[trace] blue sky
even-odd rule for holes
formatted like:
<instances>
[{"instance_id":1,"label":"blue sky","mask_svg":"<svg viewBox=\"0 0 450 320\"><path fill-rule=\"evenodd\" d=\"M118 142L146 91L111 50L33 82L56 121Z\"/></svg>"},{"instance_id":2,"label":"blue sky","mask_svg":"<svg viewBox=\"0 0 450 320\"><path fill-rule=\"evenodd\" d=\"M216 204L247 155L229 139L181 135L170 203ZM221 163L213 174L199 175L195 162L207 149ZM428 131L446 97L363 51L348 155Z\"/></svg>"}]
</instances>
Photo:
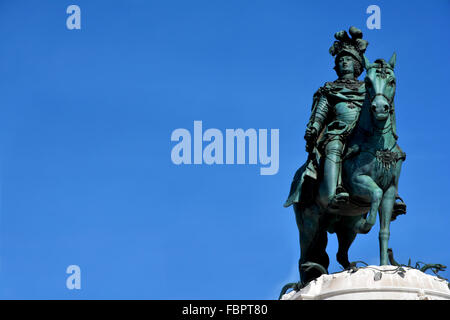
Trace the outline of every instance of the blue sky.
<instances>
[{"instance_id":1,"label":"blue sky","mask_svg":"<svg viewBox=\"0 0 450 320\"><path fill-rule=\"evenodd\" d=\"M136 1L0 1L0 137L1 201L0 224L0 299L275 299L285 282L297 281L298 235L292 209L283 208L294 172L306 159L303 137L314 92L325 82L336 79L329 50L335 32L354 25L362 29L369 44L366 54L371 61L397 53L397 88L396 103L399 144L407 154L400 182L400 194L408 204L408 213L392 223L390 244L399 262L420 261L450 265L448 194L450 190L449 158L448 99L450 2L446 1L307 1ZM204 128L280 129L280 168L276 175L260 176L259 165L174 165L171 160L171 132L179 127L193 131L193 120L202 120ZM350 250L350 259L378 264L378 223L368 235L359 235ZM81 7L82 30L66 29L66 7L73 3ZM66 289L66 267L73 264L81 266L82 290ZM373 3L381 7L381 30L366 29L366 8ZM340 271L335 259L337 244L335 235L330 235L328 250L331 259L330 272ZM449 271L441 274L450 279Z\"/></svg>"}]
</instances>

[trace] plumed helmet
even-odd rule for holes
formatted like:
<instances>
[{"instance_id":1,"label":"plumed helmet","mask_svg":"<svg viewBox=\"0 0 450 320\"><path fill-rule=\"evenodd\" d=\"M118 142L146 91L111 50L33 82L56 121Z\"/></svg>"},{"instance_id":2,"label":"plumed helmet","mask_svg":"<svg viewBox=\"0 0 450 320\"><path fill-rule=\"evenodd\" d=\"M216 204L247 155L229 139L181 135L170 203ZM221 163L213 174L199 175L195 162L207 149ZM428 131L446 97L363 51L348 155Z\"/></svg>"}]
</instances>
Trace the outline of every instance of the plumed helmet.
<instances>
[{"instance_id":1,"label":"plumed helmet","mask_svg":"<svg viewBox=\"0 0 450 320\"><path fill-rule=\"evenodd\" d=\"M350 55L356 59L363 67L364 63L364 59L363 56L369 43L366 40L362 39L363 35L362 31L356 27L352 26L349 31L351 38L345 30L340 31L336 32L334 36L336 40L330 48L329 51L332 56L335 56L335 60L344 55Z\"/></svg>"}]
</instances>

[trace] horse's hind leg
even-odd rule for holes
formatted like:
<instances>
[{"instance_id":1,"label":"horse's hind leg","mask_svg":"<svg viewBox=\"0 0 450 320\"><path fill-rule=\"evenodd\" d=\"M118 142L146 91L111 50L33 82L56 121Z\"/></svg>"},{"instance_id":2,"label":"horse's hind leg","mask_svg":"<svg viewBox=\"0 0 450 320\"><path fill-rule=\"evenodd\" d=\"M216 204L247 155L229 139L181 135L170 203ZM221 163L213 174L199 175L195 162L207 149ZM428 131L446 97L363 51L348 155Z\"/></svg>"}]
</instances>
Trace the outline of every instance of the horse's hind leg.
<instances>
[{"instance_id":1,"label":"horse's hind leg","mask_svg":"<svg viewBox=\"0 0 450 320\"><path fill-rule=\"evenodd\" d=\"M320 228L318 232L314 241L313 248L313 254L310 261L313 262L317 263L321 265L326 269L328 269L329 263L329 258L326 249L328 241L328 235L326 229L322 228Z\"/></svg>"},{"instance_id":2,"label":"horse's hind leg","mask_svg":"<svg viewBox=\"0 0 450 320\"><path fill-rule=\"evenodd\" d=\"M389 265L388 254L388 243L390 235L390 225L391 217L395 200L396 193L396 189L395 185L391 185L388 189L384 194L380 207L380 229L379 233L380 253L380 265Z\"/></svg>"},{"instance_id":3,"label":"horse's hind leg","mask_svg":"<svg viewBox=\"0 0 450 320\"><path fill-rule=\"evenodd\" d=\"M310 254L312 245L319 226L319 214L315 214L315 210L309 207L301 207L300 205L294 204L294 208L297 226L299 231L300 252L299 267L300 278L303 283L307 282L304 272L301 268L301 265L307 261L308 261Z\"/></svg>"},{"instance_id":4,"label":"horse's hind leg","mask_svg":"<svg viewBox=\"0 0 450 320\"><path fill-rule=\"evenodd\" d=\"M304 284L320 276L320 272L314 269L307 271L301 268L301 265L307 262L314 262L320 264L326 269L328 268L329 262L328 256L325 249L327 244L327 235L325 230L321 230L320 223L320 209L316 204L306 208L302 208L298 205L294 205L294 209L296 216L296 220L299 231L299 236L301 252L301 256L299 262L299 270L301 279Z\"/></svg>"},{"instance_id":5,"label":"horse's hind leg","mask_svg":"<svg viewBox=\"0 0 450 320\"><path fill-rule=\"evenodd\" d=\"M329 258L327 253L326 248L328 241L327 231L322 229L317 231L317 233L312 242L307 255L302 255L302 256L299 262L299 268L302 282L305 284L317 278L322 275L322 272L314 268L307 270L301 267L303 263L310 262L316 263L320 265L326 270L328 270L329 262Z\"/></svg>"},{"instance_id":6,"label":"horse's hind leg","mask_svg":"<svg viewBox=\"0 0 450 320\"><path fill-rule=\"evenodd\" d=\"M349 216L344 216L338 223L335 229L338 241L339 247L336 256L337 261L341 264L344 269L350 268L350 263L348 257L348 253L349 249L357 234L354 229L355 223L361 219L361 216L355 216L357 217Z\"/></svg>"}]
</instances>

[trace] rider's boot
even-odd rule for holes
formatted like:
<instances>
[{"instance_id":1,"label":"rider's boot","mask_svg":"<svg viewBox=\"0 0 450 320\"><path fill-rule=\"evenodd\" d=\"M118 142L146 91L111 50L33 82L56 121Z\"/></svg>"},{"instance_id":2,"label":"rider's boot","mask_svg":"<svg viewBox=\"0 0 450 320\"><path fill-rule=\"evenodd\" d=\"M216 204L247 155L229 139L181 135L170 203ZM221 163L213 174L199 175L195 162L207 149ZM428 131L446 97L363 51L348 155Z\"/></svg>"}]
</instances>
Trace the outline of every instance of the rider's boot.
<instances>
[{"instance_id":1,"label":"rider's boot","mask_svg":"<svg viewBox=\"0 0 450 320\"><path fill-rule=\"evenodd\" d=\"M342 157L343 143L339 139L335 139L328 142L325 148L325 153L323 183L319 190L319 193L322 199L326 199L327 206L333 209L338 208L342 204L347 202L349 198L349 195L341 185L341 179L340 179L342 164L341 166Z\"/></svg>"},{"instance_id":2,"label":"rider's boot","mask_svg":"<svg viewBox=\"0 0 450 320\"><path fill-rule=\"evenodd\" d=\"M336 193L330 203L330 207L333 208L338 208L340 205L345 204L349 202L349 194L342 186L338 186L336 189Z\"/></svg>"}]
</instances>

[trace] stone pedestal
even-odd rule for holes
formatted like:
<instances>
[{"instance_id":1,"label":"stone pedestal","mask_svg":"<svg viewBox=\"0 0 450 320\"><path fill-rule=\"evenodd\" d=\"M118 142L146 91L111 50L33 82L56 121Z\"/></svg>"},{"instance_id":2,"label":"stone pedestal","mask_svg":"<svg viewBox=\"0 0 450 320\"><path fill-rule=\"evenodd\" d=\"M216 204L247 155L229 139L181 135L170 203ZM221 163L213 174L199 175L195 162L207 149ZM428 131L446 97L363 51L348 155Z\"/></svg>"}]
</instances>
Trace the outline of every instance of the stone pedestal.
<instances>
[{"instance_id":1,"label":"stone pedestal","mask_svg":"<svg viewBox=\"0 0 450 320\"><path fill-rule=\"evenodd\" d=\"M292 291L282 296L282 300L450 300L450 290L448 282L437 277L422 272L414 268L404 267L400 268L393 266L369 266L356 269L356 271L343 271L338 273L327 275L323 275L310 283L299 291Z\"/></svg>"}]
</instances>

